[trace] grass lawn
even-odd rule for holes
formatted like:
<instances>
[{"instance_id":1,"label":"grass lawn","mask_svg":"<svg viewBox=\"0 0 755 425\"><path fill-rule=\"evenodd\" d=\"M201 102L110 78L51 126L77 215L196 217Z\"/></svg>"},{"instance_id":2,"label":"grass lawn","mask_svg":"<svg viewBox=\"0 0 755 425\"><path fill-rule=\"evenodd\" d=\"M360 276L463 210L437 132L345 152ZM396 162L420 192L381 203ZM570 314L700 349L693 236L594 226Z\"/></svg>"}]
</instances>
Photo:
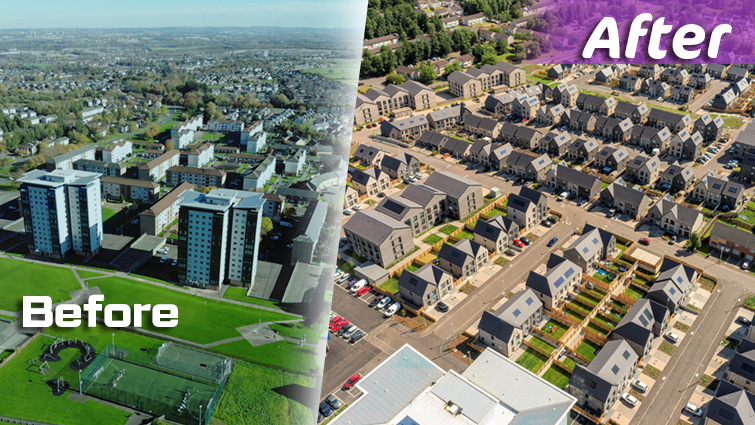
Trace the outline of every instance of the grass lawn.
<instances>
[{"instance_id":1,"label":"grass lawn","mask_svg":"<svg viewBox=\"0 0 755 425\"><path fill-rule=\"evenodd\" d=\"M239 301L250 304L277 308L278 306L275 302L256 298L247 296L247 289L238 287L228 287L226 291L223 296L223 298L228 299Z\"/></svg>"},{"instance_id":2,"label":"grass lawn","mask_svg":"<svg viewBox=\"0 0 755 425\"><path fill-rule=\"evenodd\" d=\"M422 242L427 244L430 245L434 245L444 239L439 236L434 234L431 234L422 240Z\"/></svg>"},{"instance_id":3,"label":"grass lawn","mask_svg":"<svg viewBox=\"0 0 755 425\"><path fill-rule=\"evenodd\" d=\"M564 308L563 313L566 315L580 322L584 321L584 320L586 316Z\"/></svg>"},{"instance_id":4,"label":"grass lawn","mask_svg":"<svg viewBox=\"0 0 755 425\"><path fill-rule=\"evenodd\" d=\"M558 388L563 389L567 387L571 374L567 371L556 365L552 365L542 376L542 378L551 383Z\"/></svg>"},{"instance_id":5,"label":"grass lawn","mask_svg":"<svg viewBox=\"0 0 755 425\"><path fill-rule=\"evenodd\" d=\"M464 229L455 236L459 238L460 239L466 238L469 239L474 239L474 234L465 229Z\"/></svg>"},{"instance_id":6,"label":"grass lawn","mask_svg":"<svg viewBox=\"0 0 755 425\"><path fill-rule=\"evenodd\" d=\"M751 308L755 308L755 296L750 296L746 297L743 303L743 305L747 306Z\"/></svg>"},{"instance_id":7,"label":"grass lawn","mask_svg":"<svg viewBox=\"0 0 755 425\"><path fill-rule=\"evenodd\" d=\"M540 329L544 332L550 334L553 338L559 339L565 334L569 327L556 320L551 319Z\"/></svg>"},{"instance_id":8,"label":"grass lawn","mask_svg":"<svg viewBox=\"0 0 755 425\"><path fill-rule=\"evenodd\" d=\"M610 285L611 284L613 280L609 278L609 273L608 273L604 275L597 272L593 275L594 278L599 280L605 283Z\"/></svg>"},{"instance_id":9,"label":"grass lawn","mask_svg":"<svg viewBox=\"0 0 755 425\"><path fill-rule=\"evenodd\" d=\"M413 272L417 271L420 267L414 263L412 263L408 266L407 266L405 270L409 270L407 271Z\"/></svg>"},{"instance_id":10,"label":"grass lawn","mask_svg":"<svg viewBox=\"0 0 755 425\"><path fill-rule=\"evenodd\" d=\"M643 297L645 293L634 287L630 285L627 288L623 293L625 295L636 300Z\"/></svg>"},{"instance_id":11,"label":"grass lawn","mask_svg":"<svg viewBox=\"0 0 755 425\"><path fill-rule=\"evenodd\" d=\"M617 324L618 323L600 314L597 314L594 319L602 324L607 326L611 328L615 328Z\"/></svg>"},{"instance_id":12,"label":"grass lawn","mask_svg":"<svg viewBox=\"0 0 755 425\"><path fill-rule=\"evenodd\" d=\"M0 258L0 271L3 275L2 284L2 295L0 295L0 309L11 311L21 311L22 296L51 296L53 304L71 299L69 292L81 289L81 287L72 271L65 268L9 259Z\"/></svg>"},{"instance_id":13,"label":"grass lawn","mask_svg":"<svg viewBox=\"0 0 755 425\"><path fill-rule=\"evenodd\" d=\"M179 318L177 327L172 328L156 328L145 318L145 329L203 344L240 336L236 328L261 322L266 322L295 319L294 316L203 298L165 288L118 277L111 277L96 280L92 287L99 287L105 297L105 304L150 304L158 300L162 303L177 305ZM212 332L206 331L212 328Z\"/></svg>"},{"instance_id":14,"label":"grass lawn","mask_svg":"<svg viewBox=\"0 0 755 425\"><path fill-rule=\"evenodd\" d=\"M293 343L286 341L280 341L262 345L255 347L245 340L240 340L212 347L212 350L223 354L260 364L287 369L292 371L304 373L317 373L320 367L315 356L313 351L307 346L299 347L298 343Z\"/></svg>"},{"instance_id":15,"label":"grass lawn","mask_svg":"<svg viewBox=\"0 0 755 425\"><path fill-rule=\"evenodd\" d=\"M493 262L496 264L502 266L506 265L510 260L507 259L502 256L500 256Z\"/></svg>"},{"instance_id":16,"label":"grass lawn","mask_svg":"<svg viewBox=\"0 0 755 425\"><path fill-rule=\"evenodd\" d=\"M103 274L85 270L77 269L77 272L79 276L83 279L90 279L90 278L103 276Z\"/></svg>"},{"instance_id":17,"label":"grass lawn","mask_svg":"<svg viewBox=\"0 0 755 425\"><path fill-rule=\"evenodd\" d=\"M529 370L534 373L537 373L542 366L547 362L547 358L534 350L529 348L517 359L516 363Z\"/></svg>"},{"instance_id":18,"label":"grass lawn","mask_svg":"<svg viewBox=\"0 0 755 425\"><path fill-rule=\"evenodd\" d=\"M595 358L596 354L596 350L600 349L600 346L588 340L584 340L576 349L575 351L584 357L591 361Z\"/></svg>"},{"instance_id":19,"label":"grass lawn","mask_svg":"<svg viewBox=\"0 0 755 425\"><path fill-rule=\"evenodd\" d=\"M530 344L539 348L549 353L552 353L555 349L552 345L543 340L536 336L532 336L534 337L528 341Z\"/></svg>"},{"instance_id":20,"label":"grass lawn","mask_svg":"<svg viewBox=\"0 0 755 425\"><path fill-rule=\"evenodd\" d=\"M620 250L622 254L628 249L628 245L626 245L618 241L616 243L616 248Z\"/></svg>"},{"instance_id":21,"label":"grass lawn","mask_svg":"<svg viewBox=\"0 0 755 425\"><path fill-rule=\"evenodd\" d=\"M395 294L399 292L398 278L393 278L389 279L379 285L379 288L384 290L392 294Z\"/></svg>"},{"instance_id":22,"label":"grass lawn","mask_svg":"<svg viewBox=\"0 0 755 425\"><path fill-rule=\"evenodd\" d=\"M689 325L683 324L685 323L679 322L678 321L674 324L673 328L681 331L686 333L689 329L690 328Z\"/></svg>"},{"instance_id":23,"label":"grass lawn","mask_svg":"<svg viewBox=\"0 0 755 425\"><path fill-rule=\"evenodd\" d=\"M324 334L322 326L314 325L310 327L305 326L303 322L297 322L293 323L271 324L270 328L279 332L280 335L297 339L305 338L306 341L313 344L317 343Z\"/></svg>"},{"instance_id":24,"label":"grass lawn","mask_svg":"<svg viewBox=\"0 0 755 425\"><path fill-rule=\"evenodd\" d=\"M118 213L115 209L106 208L102 208L102 219L104 223L106 221Z\"/></svg>"},{"instance_id":25,"label":"grass lawn","mask_svg":"<svg viewBox=\"0 0 755 425\"><path fill-rule=\"evenodd\" d=\"M458 229L458 227L450 224L447 224L440 228L439 231L440 232L444 234L449 235Z\"/></svg>"},{"instance_id":26,"label":"grass lawn","mask_svg":"<svg viewBox=\"0 0 755 425\"><path fill-rule=\"evenodd\" d=\"M276 393L271 389L288 385L299 385L310 388L314 387L316 383L314 378L240 361L235 364L233 371L228 380L215 412L212 423L217 423L248 425L264 423L269 424L291 424L312 422L312 414L309 408L293 400Z\"/></svg>"},{"instance_id":27,"label":"grass lawn","mask_svg":"<svg viewBox=\"0 0 755 425\"><path fill-rule=\"evenodd\" d=\"M659 347L659 350L664 353L670 356L672 356L676 350L677 348L676 346L672 344L667 341L662 341L662 342Z\"/></svg>"},{"instance_id":28,"label":"grass lawn","mask_svg":"<svg viewBox=\"0 0 755 425\"><path fill-rule=\"evenodd\" d=\"M653 366L649 365L646 365L643 369L642 373L650 377L655 380L657 380L660 376L661 372L662 371L657 368Z\"/></svg>"},{"instance_id":29,"label":"grass lawn","mask_svg":"<svg viewBox=\"0 0 755 425\"><path fill-rule=\"evenodd\" d=\"M92 418L97 418L98 423L109 424L126 424L130 415L119 409L93 401L81 402L70 400L67 396L55 397L45 382L55 376L50 372L46 375L38 373L28 362L39 357L45 345L54 341L52 338L41 336L33 341L14 358L0 368L0 382L4 382L0 389L0 415L48 423L64 423L70 425L88 425L93 423ZM52 372L62 371L73 374L68 367L68 363L80 355L76 350L65 350L60 353L62 361L50 364Z\"/></svg>"},{"instance_id":30,"label":"grass lawn","mask_svg":"<svg viewBox=\"0 0 755 425\"><path fill-rule=\"evenodd\" d=\"M573 369L576 365L576 361L570 357L566 356L568 357L564 357L562 361L560 362L567 366L571 367Z\"/></svg>"},{"instance_id":31,"label":"grass lawn","mask_svg":"<svg viewBox=\"0 0 755 425\"><path fill-rule=\"evenodd\" d=\"M353 275L353 271L354 267L355 266L350 263L345 261L339 257L337 260L337 266L340 270L352 275Z\"/></svg>"}]
</instances>

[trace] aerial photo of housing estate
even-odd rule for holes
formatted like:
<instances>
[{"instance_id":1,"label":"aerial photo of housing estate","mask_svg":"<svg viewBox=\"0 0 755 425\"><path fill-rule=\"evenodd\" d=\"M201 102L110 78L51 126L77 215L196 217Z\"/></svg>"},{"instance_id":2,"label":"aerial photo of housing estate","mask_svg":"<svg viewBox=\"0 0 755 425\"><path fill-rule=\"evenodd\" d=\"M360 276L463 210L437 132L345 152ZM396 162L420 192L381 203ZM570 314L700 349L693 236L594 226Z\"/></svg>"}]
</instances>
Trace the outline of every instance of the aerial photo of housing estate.
<instances>
[{"instance_id":1,"label":"aerial photo of housing estate","mask_svg":"<svg viewBox=\"0 0 755 425\"><path fill-rule=\"evenodd\" d=\"M670 424L755 424L755 338L751 325L755 311L755 200L755 124L751 123L753 65L605 65L523 64L543 45L539 28L553 20L552 1L432 1L369 2L344 205L344 215L320 413L332 424ZM357 338L347 329L359 326Z\"/></svg>"},{"instance_id":2,"label":"aerial photo of housing estate","mask_svg":"<svg viewBox=\"0 0 755 425\"><path fill-rule=\"evenodd\" d=\"M3 30L0 39L0 325L0 422L67 425L160 423L181 424L302 424L315 422L327 335L326 326L336 259L359 56L359 30L276 28L271 27ZM80 304L101 293L105 304L174 304L178 309L177 327L130 327L23 328L21 319L22 295L50 296L53 303Z\"/></svg>"}]
</instances>

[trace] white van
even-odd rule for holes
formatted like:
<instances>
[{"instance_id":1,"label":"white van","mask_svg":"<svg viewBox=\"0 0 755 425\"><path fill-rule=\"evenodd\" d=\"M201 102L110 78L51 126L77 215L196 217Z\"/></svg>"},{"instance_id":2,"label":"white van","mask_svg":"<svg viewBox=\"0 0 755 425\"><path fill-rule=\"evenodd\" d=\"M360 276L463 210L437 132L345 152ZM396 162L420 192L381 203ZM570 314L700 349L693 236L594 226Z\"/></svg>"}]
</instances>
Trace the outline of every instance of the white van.
<instances>
[{"instance_id":1,"label":"white van","mask_svg":"<svg viewBox=\"0 0 755 425\"><path fill-rule=\"evenodd\" d=\"M357 293L356 292L367 284L367 282L365 279L361 279L361 280L354 284L349 290L349 292L353 293Z\"/></svg>"},{"instance_id":2,"label":"white van","mask_svg":"<svg viewBox=\"0 0 755 425\"><path fill-rule=\"evenodd\" d=\"M567 199L569 195L569 192L562 192L559 196L558 200L561 201L563 201Z\"/></svg>"}]
</instances>

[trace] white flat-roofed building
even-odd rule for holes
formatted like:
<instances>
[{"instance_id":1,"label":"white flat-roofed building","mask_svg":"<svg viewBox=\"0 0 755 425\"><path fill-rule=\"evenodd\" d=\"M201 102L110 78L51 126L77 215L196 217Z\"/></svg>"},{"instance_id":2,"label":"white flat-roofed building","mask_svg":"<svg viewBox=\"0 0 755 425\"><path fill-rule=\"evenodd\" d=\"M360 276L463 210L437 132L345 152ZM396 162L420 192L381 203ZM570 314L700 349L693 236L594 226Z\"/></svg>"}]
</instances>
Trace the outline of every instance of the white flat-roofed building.
<instances>
[{"instance_id":1,"label":"white flat-roofed building","mask_svg":"<svg viewBox=\"0 0 755 425\"><path fill-rule=\"evenodd\" d=\"M222 120L212 120L207 123L207 129L212 131L223 132L241 132L244 128L244 124L242 121L238 121L221 119Z\"/></svg>"},{"instance_id":2,"label":"white flat-roofed building","mask_svg":"<svg viewBox=\"0 0 755 425\"><path fill-rule=\"evenodd\" d=\"M260 193L248 192L223 189L214 189L208 195L188 190L179 196L179 247L178 251L179 281L186 284L203 287L211 286L220 289L226 282L247 287L253 284L256 273L262 213L265 201Z\"/></svg>"},{"instance_id":3,"label":"white flat-roofed building","mask_svg":"<svg viewBox=\"0 0 755 425\"><path fill-rule=\"evenodd\" d=\"M212 161L214 157L214 144L210 143L207 143L200 146L187 154L187 165L190 167L194 167L198 168L202 167Z\"/></svg>"},{"instance_id":4,"label":"white flat-roofed building","mask_svg":"<svg viewBox=\"0 0 755 425\"><path fill-rule=\"evenodd\" d=\"M454 371L444 371L409 345L405 345L364 377L355 386L363 393L332 421L332 425L361 425L384 424L421 425L567 425L570 409L576 402L575 398L493 350L487 349L461 374Z\"/></svg>"},{"instance_id":5,"label":"white flat-roofed building","mask_svg":"<svg viewBox=\"0 0 755 425\"><path fill-rule=\"evenodd\" d=\"M111 145L107 146L102 149L102 160L108 162L120 162L128 158L132 153L132 142L125 139Z\"/></svg>"},{"instance_id":6,"label":"white flat-roofed building","mask_svg":"<svg viewBox=\"0 0 755 425\"><path fill-rule=\"evenodd\" d=\"M71 251L86 257L96 255L99 251L103 237L100 174L70 170L57 170L50 172L39 170L32 170L19 179L25 230L29 249L33 253L62 259Z\"/></svg>"}]
</instances>

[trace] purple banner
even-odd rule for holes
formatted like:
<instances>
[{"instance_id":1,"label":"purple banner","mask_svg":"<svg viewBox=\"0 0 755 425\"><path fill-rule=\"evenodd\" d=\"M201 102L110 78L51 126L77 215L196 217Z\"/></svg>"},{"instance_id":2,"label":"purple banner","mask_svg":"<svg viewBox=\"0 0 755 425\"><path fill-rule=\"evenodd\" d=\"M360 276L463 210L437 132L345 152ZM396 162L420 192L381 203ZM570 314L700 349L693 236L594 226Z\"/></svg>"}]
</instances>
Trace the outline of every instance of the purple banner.
<instances>
[{"instance_id":1,"label":"purple banner","mask_svg":"<svg viewBox=\"0 0 755 425\"><path fill-rule=\"evenodd\" d=\"M671 0L665 1L577 0L548 1L541 2L530 8L531 15L516 24L522 28L531 30L538 36L548 38L552 45L551 55L542 56L533 61L539 63L662 64L690 64L697 63L740 64L755 63L753 49L755 13L750 0Z\"/></svg>"}]
</instances>

